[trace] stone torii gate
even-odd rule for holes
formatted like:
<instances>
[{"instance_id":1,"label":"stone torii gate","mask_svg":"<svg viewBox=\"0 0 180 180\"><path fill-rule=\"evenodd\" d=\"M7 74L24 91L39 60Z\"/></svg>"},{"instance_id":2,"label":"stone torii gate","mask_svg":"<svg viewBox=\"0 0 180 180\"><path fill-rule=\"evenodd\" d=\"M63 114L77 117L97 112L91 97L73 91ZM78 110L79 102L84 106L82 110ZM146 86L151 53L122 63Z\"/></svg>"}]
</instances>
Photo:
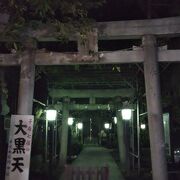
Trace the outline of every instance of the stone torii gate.
<instances>
[{"instance_id":1,"label":"stone torii gate","mask_svg":"<svg viewBox=\"0 0 180 180\"><path fill-rule=\"evenodd\" d=\"M116 107L114 104L97 104L96 102L96 98L115 98L119 97L124 98L132 98L134 95L134 90L129 88L125 88L127 89L114 89L116 90L111 89L95 90L87 90L83 89L79 90L72 90L54 89L50 89L50 93L49 94L52 99L60 98L65 100L64 101L63 103L55 104L54 107L57 110L61 110L62 112L62 126L61 137L60 160L60 166L64 166L65 162L66 162L67 150L68 138L67 140L68 130L68 124L63 122L67 122L68 114L69 116L69 111L79 111L83 110L88 111L99 110L108 111L112 110L116 112L118 112L117 108L121 108L121 106ZM117 122L118 142L120 151L119 152L119 156L121 164L124 170L128 170L129 157L128 159L129 152L127 148L127 146L124 141L125 141L124 126L120 113L116 113L119 121ZM70 98L89 98L89 104L79 104L69 103Z\"/></svg>"},{"instance_id":2,"label":"stone torii gate","mask_svg":"<svg viewBox=\"0 0 180 180\"><path fill-rule=\"evenodd\" d=\"M180 62L180 50L158 50L156 43L156 37L180 36L180 17L176 17L174 18L169 18L149 20L143 20L111 22L106 22L98 23L95 25L98 30L98 39L108 40L113 39L142 39L142 48L138 50L128 51L98 52L97 41L97 32L90 33L90 38L85 47L82 47L80 42L78 47L79 53L53 53L39 52L33 49L28 49L27 52L12 54L0 54L0 66L11 66L20 65L21 67L19 93L18 110L18 114L23 114L28 115L32 114L32 107L34 83L35 65L42 65L87 64L105 64L128 63L144 63L144 71L146 90L147 107L150 139L151 155L153 180L168 180L166 157L165 156L165 148L163 134L162 109L160 101L161 100L160 89L158 62ZM95 55L87 55L87 48L96 52ZM35 36L37 32L33 31L29 32L30 36ZM40 40L46 40L48 38L41 37L36 38ZM0 33L3 29L4 25L0 25L1 28ZM48 39L54 40L50 37Z\"/></svg>"}]
</instances>

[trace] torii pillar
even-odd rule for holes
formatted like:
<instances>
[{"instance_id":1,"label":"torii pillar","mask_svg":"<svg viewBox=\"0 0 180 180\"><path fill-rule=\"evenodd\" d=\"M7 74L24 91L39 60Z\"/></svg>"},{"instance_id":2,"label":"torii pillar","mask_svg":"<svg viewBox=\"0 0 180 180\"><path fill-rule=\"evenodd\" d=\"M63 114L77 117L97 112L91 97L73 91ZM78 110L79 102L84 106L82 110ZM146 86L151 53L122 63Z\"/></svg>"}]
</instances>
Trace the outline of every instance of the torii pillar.
<instances>
[{"instance_id":1,"label":"torii pillar","mask_svg":"<svg viewBox=\"0 0 180 180\"><path fill-rule=\"evenodd\" d=\"M144 51L144 74L145 78L146 96L147 103L148 117L149 130L150 140L151 156L152 168L152 172L153 180L167 180L168 178L167 169L167 165L165 153L164 133L163 126L162 109L161 104L160 83L159 77L158 62L157 51L156 42L156 38L152 35L145 35L143 38L142 42Z\"/></svg>"},{"instance_id":2,"label":"torii pillar","mask_svg":"<svg viewBox=\"0 0 180 180\"><path fill-rule=\"evenodd\" d=\"M126 143L127 138L125 137L126 135L125 129L125 125L122 118L121 111L116 110L117 124L117 135L118 141L119 155L120 163L122 171L126 171L128 174L129 170L129 150L127 146L127 141Z\"/></svg>"},{"instance_id":3,"label":"torii pillar","mask_svg":"<svg viewBox=\"0 0 180 180\"><path fill-rule=\"evenodd\" d=\"M59 159L60 157L60 162L59 164L62 168L66 163L67 153L68 137L68 125L69 109L69 98L65 98L64 101L62 109L62 123L61 134L60 149L60 154Z\"/></svg>"},{"instance_id":4,"label":"torii pillar","mask_svg":"<svg viewBox=\"0 0 180 180\"><path fill-rule=\"evenodd\" d=\"M35 72L35 66L34 62L35 58L35 50L31 48L27 50L27 56L26 58L22 60L21 64L20 79L19 88L18 105L18 114L21 115L30 115L32 114L33 100L34 90Z\"/></svg>"}]
</instances>

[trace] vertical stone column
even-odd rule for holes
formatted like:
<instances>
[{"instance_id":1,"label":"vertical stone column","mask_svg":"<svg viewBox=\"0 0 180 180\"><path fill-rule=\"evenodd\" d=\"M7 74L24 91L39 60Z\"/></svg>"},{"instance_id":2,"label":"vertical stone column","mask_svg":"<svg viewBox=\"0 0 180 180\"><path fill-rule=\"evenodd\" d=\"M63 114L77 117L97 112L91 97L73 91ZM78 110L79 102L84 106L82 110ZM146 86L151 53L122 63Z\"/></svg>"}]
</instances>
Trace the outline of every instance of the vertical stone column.
<instances>
[{"instance_id":1,"label":"vertical stone column","mask_svg":"<svg viewBox=\"0 0 180 180\"><path fill-rule=\"evenodd\" d=\"M96 104L96 98L94 97L90 97L89 100L89 104Z\"/></svg>"},{"instance_id":2,"label":"vertical stone column","mask_svg":"<svg viewBox=\"0 0 180 180\"><path fill-rule=\"evenodd\" d=\"M125 121L124 124L124 136L125 140L123 141L125 141L125 145L126 151L124 152L126 152L125 156L126 154L126 162L125 166L126 172L128 175L130 172L130 120L123 120Z\"/></svg>"},{"instance_id":3,"label":"vertical stone column","mask_svg":"<svg viewBox=\"0 0 180 180\"><path fill-rule=\"evenodd\" d=\"M31 49L27 51L27 56L26 58L22 60L21 64L20 79L19 88L18 105L18 114L21 115L31 115L32 113L33 102L34 88L35 70L34 59L35 61L35 50Z\"/></svg>"},{"instance_id":4,"label":"vertical stone column","mask_svg":"<svg viewBox=\"0 0 180 180\"><path fill-rule=\"evenodd\" d=\"M138 170L138 176L140 174L140 170L141 166L140 162L141 158L140 149L140 123L139 108L139 100L137 99L136 109L136 113L137 121L136 123L137 127L136 125L137 129L137 154L138 158L137 162Z\"/></svg>"},{"instance_id":5,"label":"vertical stone column","mask_svg":"<svg viewBox=\"0 0 180 180\"><path fill-rule=\"evenodd\" d=\"M167 165L165 153L164 134L163 128L162 111L161 103L160 86L159 76L158 63L156 40L154 36L152 35L145 35L142 40L144 52L144 74L145 78L146 96L147 103L148 117L149 130L150 140L151 155L152 167L153 180L167 180L168 178L167 169Z\"/></svg>"},{"instance_id":6,"label":"vertical stone column","mask_svg":"<svg viewBox=\"0 0 180 180\"><path fill-rule=\"evenodd\" d=\"M64 100L64 101L62 109L62 125L61 132L60 153L60 166L63 167L66 163L67 152L68 138L68 125L69 109L69 99L67 98L65 99Z\"/></svg>"},{"instance_id":7,"label":"vertical stone column","mask_svg":"<svg viewBox=\"0 0 180 180\"><path fill-rule=\"evenodd\" d=\"M134 138L135 140L135 136L134 129L135 131L134 122L134 113L132 110L132 117L130 121L130 130L131 128L130 135L130 146L131 150L129 150L133 153L132 154L135 154L135 143ZM132 164L132 168L134 171L135 163L135 156L133 155L131 155L130 160L130 161Z\"/></svg>"},{"instance_id":8,"label":"vertical stone column","mask_svg":"<svg viewBox=\"0 0 180 180\"><path fill-rule=\"evenodd\" d=\"M117 132L118 142L119 152L119 156L121 167L122 170L125 171L127 170L127 151L125 139L126 139L125 136L125 132L123 120L121 114L121 112L120 111L116 111L117 123Z\"/></svg>"}]
</instances>

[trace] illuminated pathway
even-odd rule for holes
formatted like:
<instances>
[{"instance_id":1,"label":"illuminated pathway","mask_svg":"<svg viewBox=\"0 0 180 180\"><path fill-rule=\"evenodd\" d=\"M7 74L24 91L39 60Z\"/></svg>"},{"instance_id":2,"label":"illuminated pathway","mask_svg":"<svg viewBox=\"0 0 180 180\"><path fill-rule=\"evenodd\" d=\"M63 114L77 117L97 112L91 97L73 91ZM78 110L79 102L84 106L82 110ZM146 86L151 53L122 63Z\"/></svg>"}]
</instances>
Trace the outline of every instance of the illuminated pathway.
<instances>
[{"instance_id":1,"label":"illuminated pathway","mask_svg":"<svg viewBox=\"0 0 180 180\"><path fill-rule=\"evenodd\" d=\"M116 163L110 153L108 149L102 147L94 146L85 146L83 150L79 156L73 163L72 165L74 166L89 167L101 167L108 166L109 168L110 175L109 180L124 180L120 171Z\"/></svg>"}]
</instances>

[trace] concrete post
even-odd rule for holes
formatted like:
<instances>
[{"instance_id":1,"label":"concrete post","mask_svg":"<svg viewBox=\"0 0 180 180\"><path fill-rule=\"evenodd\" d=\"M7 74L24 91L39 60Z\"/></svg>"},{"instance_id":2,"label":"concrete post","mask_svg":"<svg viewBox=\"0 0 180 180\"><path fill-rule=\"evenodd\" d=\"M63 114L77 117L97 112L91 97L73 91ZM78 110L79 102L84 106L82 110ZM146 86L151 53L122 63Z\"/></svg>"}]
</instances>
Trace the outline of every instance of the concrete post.
<instances>
[{"instance_id":1,"label":"concrete post","mask_svg":"<svg viewBox=\"0 0 180 180\"><path fill-rule=\"evenodd\" d=\"M134 114L132 111L132 117L130 122L131 124L130 128L131 126L131 136L130 140L131 138L130 142L131 146L131 151L133 155L131 155L131 158L132 168L134 171L135 165L135 155L134 157L135 151L135 144L134 139L135 137L134 128L135 130L134 125Z\"/></svg>"},{"instance_id":2,"label":"concrete post","mask_svg":"<svg viewBox=\"0 0 180 180\"><path fill-rule=\"evenodd\" d=\"M96 98L94 97L90 97L89 100L89 104L96 104Z\"/></svg>"},{"instance_id":3,"label":"concrete post","mask_svg":"<svg viewBox=\"0 0 180 180\"><path fill-rule=\"evenodd\" d=\"M31 49L32 50L28 50L27 54L27 58L23 59L21 63L20 81L19 86L18 106L18 114L21 115L31 115L32 113L33 100L34 88L35 69L34 61L35 57L35 51Z\"/></svg>"},{"instance_id":4,"label":"concrete post","mask_svg":"<svg viewBox=\"0 0 180 180\"><path fill-rule=\"evenodd\" d=\"M136 128L137 126L137 151L138 161L137 159L138 163L137 161L138 167L138 176L140 174L140 170L141 166L140 162L141 158L140 151L140 125L139 110L139 100L137 100L137 108L136 112L137 116L136 114L137 118L137 123L136 121L137 125Z\"/></svg>"},{"instance_id":5,"label":"concrete post","mask_svg":"<svg viewBox=\"0 0 180 180\"><path fill-rule=\"evenodd\" d=\"M68 138L68 125L69 109L69 100L68 98L64 100L62 112L62 123L61 136L60 155L60 166L63 167L66 163L67 152Z\"/></svg>"},{"instance_id":6,"label":"concrete post","mask_svg":"<svg viewBox=\"0 0 180 180\"><path fill-rule=\"evenodd\" d=\"M124 123L124 137L125 141L124 139L125 147L125 156L126 160L125 167L126 173L129 174L130 172L130 130L129 132L130 125L130 121L124 120L123 125Z\"/></svg>"},{"instance_id":7,"label":"concrete post","mask_svg":"<svg viewBox=\"0 0 180 180\"><path fill-rule=\"evenodd\" d=\"M167 169L167 165L165 153L164 134L163 128L162 111L161 105L160 84L159 77L158 62L157 55L156 40L154 36L152 35L144 35L142 43L143 43L144 53L144 74L145 78L146 94L147 105L148 115L149 130L150 140L151 155L153 180L167 180L168 178Z\"/></svg>"},{"instance_id":8,"label":"concrete post","mask_svg":"<svg viewBox=\"0 0 180 180\"><path fill-rule=\"evenodd\" d=\"M121 167L122 170L126 170L127 166L126 152L127 152L126 146L125 139L124 124L122 118L121 113L120 111L116 111L117 123L117 132L118 142L119 152L119 156Z\"/></svg>"}]
</instances>

